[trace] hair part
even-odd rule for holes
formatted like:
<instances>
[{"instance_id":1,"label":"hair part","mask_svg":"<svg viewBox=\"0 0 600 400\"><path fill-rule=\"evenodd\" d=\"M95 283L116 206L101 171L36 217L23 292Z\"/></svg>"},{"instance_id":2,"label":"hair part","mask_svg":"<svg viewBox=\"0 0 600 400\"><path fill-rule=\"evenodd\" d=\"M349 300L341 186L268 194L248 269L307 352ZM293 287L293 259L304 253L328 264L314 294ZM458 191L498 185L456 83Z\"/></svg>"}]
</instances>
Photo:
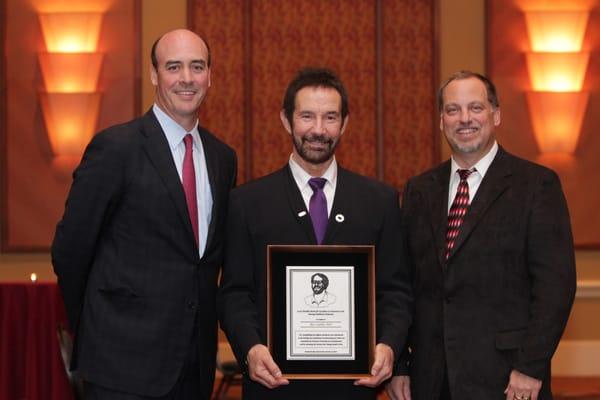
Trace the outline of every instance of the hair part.
<instances>
[{"instance_id":1,"label":"hair part","mask_svg":"<svg viewBox=\"0 0 600 400\"><path fill-rule=\"evenodd\" d=\"M283 99L282 108L289 123L293 126L293 115L295 108L295 104L297 93L302 89L306 87L325 88L335 89L339 94L341 98L341 116L343 121L349 113L347 92L342 82L333 71L325 68L318 68L310 67L300 70L289 84L287 88Z\"/></svg>"},{"instance_id":2,"label":"hair part","mask_svg":"<svg viewBox=\"0 0 600 400\"><path fill-rule=\"evenodd\" d=\"M156 49L159 42L162 38L165 35L162 35L156 39L151 48L151 52L150 56L151 60L151 64L156 71L158 68L158 62L156 54ZM201 36L194 32L204 43L207 48L208 55L207 60L207 66L210 67L211 65L211 52L209 44L207 40Z\"/></svg>"},{"instance_id":3,"label":"hair part","mask_svg":"<svg viewBox=\"0 0 600 400\"><path fill-rule=\"evenodd\" d=\"M483 75L478 73L467 70L461 70L451 75L441 86L438 91L437 98L439 112L443 112L444 101L443 97L445 89L452 81L472 78L476 78L484 84L487 94L487 99L494 109L499 108L499 102L495 86L491 80Z\"/></svg>"}]
</instances>

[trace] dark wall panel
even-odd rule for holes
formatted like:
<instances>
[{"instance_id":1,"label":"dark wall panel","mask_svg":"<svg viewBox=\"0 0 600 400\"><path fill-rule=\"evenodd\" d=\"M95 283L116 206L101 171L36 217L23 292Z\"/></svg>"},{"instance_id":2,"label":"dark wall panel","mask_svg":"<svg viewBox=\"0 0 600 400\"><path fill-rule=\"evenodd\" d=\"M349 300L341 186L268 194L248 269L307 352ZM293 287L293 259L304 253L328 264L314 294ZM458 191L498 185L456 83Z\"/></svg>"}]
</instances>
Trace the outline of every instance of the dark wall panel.
<instances>
[{"instance_id":1,"label":"dark wall panel","mask_svg":"<svg viewBox=\"0 0 600 400\"><path fill-rule=\"evenodd\" d=\"M204 109L206 125L235 147L241 160L239 182L262 176L279 168L286 162L291 151L291 140L278 118L282 99L287 84L299 68L306 66L325 66L336 70L347 87L350 98L350 123L336 154L341 164L360 173L381 178L400 188L408 177L431 167L438 159L438 134L432 123L436 70L434 48L436 2L412 0L326 0L305 0L297 2L286 2L275 0L231 1L190 0L191 28L208 36L214 54L213 89Z\"/></svg>"}]
</instances>

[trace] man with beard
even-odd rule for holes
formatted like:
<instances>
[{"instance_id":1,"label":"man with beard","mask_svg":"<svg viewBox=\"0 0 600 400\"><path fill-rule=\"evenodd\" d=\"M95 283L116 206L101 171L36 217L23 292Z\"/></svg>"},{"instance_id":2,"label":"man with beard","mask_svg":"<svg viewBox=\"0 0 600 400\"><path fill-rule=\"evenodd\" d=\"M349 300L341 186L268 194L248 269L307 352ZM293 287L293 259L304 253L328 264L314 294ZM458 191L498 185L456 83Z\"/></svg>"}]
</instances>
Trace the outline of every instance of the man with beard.
<instances>
[{"instance_id":1,"label":"man with beard","mask_svg":"<svg viewBox=\"0 0 600 400\"><path fill-rule=\"evenodd\" d=\"M408 270L402 263L402 248L398 246L400 231L400 214L397 191L372 179L355 174L339 166L334 155L335 149L348 123L348 102L345 88L332 72L322 69L306 69L299 72L289 85L284 98L280 118L292 141L292 153L287 164L280 170L238 188L231 193L228 218L225 262L218 301L220 320L240 364L244 366L243 399L275 399L376 399L375 387L391 376L393 362L403 346L410 322L411 297ZM376 348L370 377L357 380L286 380L266 347L266 247L271 244L305 244L376 245Z\"/></svg>"},{"instance_id":2,"label":"man with beard","mask_svg":"<svg viewBox=\"0 0 600 400\"><path fill-rule=\"evenodd\" d=\"M495 142L495 129L500 123L500 110L495 88L490 80L479 74L462 70L450 77L438 92L440 126L452 150L452 159L406 183L403 199L403 227L412 263L415 310L406 362L400 363L388 390L393 400L418 399L454 399L551 400L550 375L551 359L562 335L572 304L576 285L572 234L567 207L558 177L553 171L509 154Z\"/></svg>"}]
</instances>

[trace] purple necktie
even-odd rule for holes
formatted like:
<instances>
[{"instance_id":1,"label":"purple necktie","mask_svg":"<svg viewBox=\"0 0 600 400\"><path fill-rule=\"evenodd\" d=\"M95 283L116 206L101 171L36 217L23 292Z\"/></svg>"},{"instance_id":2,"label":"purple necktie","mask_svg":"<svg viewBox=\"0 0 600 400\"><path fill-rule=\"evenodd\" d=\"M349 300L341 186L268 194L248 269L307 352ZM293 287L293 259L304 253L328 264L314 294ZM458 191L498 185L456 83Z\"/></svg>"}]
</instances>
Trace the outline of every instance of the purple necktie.
<instances>
[{"instance_id":1,"label":"purple necktie","mask_svg":"<svg viewBox=\"0 0 600 400\"><path fill-rule=\"evenodd\" d=\"M327 226L328 220L327 201L323 189L326 182L326 178L311 178L308 182L313 191L313 194L310 199L309 204L309 211L318 245L321 244L324 238Z\"/></svg>"},{"instance_id":2,"label":"purple necktie","mask_svg":"<svg viewBox=\"0 0 600 400\"><path fill-rule=\"evenodd\" d=\"M198 218L197 197L195 172L193 158L193 140L192 135L188 134L184 137L185 149L182 172L182 180L188 211L194 232L196 243L199 244L198 227Z\"/></svg>"}]
</instances>

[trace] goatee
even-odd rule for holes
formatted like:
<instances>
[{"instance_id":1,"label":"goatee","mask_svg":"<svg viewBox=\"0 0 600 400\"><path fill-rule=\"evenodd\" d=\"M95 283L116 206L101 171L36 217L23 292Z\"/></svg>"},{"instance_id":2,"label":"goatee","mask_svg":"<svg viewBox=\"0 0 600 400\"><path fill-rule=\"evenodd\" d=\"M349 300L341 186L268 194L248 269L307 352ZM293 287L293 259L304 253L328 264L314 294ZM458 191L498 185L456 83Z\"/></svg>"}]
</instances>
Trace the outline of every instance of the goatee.
<instances>
[{"instance_id":1,"label":"goatee","mask_svg":"<svg viewBox=\"0 0 600 400\"><path fill-rule=\"evenodd\" d=\"M295 135L292 135L294 145L298 154L299 154L301 158L307 162L314 164L320 164L325 162L333 156L335 149L337 145L337 141L334 142L333 140L323 135L312 135L300 138ZM308 148L311 143L320 143L326 145L325 149L316 151Z\"/></svg>"}]
</instances>

